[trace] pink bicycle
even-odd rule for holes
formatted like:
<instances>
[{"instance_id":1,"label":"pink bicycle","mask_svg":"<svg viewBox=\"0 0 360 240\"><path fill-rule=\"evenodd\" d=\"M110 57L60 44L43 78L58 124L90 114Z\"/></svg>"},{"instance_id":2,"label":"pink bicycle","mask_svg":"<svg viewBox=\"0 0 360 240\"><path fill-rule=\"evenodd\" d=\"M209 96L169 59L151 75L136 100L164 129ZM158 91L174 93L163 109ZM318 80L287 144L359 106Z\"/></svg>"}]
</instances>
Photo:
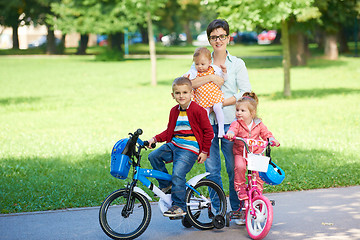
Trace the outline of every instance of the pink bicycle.
<instances>
[{"instance_id":1,"label":"pink bicycle","mask_svg":"<svg viewBox=\"0 0 360 240\"><path fill-rule=\"evenodd\" d=\"M270 145L268 141L241 138L239 137L234 137L234 140L238 140L243 142L247 153L248 170L247 175L248 180L246 189L248 198L245 202L244 206L235 211L231 211L226 215L225 224L228 228L231 219L243 219L245 213L245 221L247 232L252 239L263 239L269 232L271 228L273 220L273 205L275 205L275 201L271 201L260 192L257 186L256 174L255 171L259 171L260 178L269 184L274 185L280 184L284 180L285 174L278 166L271 161L270 154ZM248 148L254 146L263 148L263 153L266 149L268 157L261 154L253 154Z\"/></svg>"}]
</instances>

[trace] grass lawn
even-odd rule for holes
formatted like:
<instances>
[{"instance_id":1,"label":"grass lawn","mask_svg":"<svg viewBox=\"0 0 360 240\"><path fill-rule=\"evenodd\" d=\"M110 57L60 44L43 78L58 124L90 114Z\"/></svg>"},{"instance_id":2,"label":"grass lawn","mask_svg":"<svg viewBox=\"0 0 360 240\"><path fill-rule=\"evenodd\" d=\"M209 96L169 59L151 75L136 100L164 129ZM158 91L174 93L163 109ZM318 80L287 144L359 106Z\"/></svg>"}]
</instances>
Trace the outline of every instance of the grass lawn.
<instances>
[{"instance_id":1,"label":"grass lawn","mask_svg":"<svg viewBox=\"0 0 360 240\"><path fill-rule=\"evenodd\" d=\"M1 56L0 62L0 213L7 213L90 206L98 206L109 193L124 186L127 182L115 179L110 174L110 153L114 143L139 127L143 129L142 139L146 140L166 127L169 110L175 103L170 94L172 80L187 71L192 59L158 59L158 84L155 88L150 85L150 61L146 59L136 59L119 62L95 62L93 56L63 56L9 57ZM310 60L308 66L293 68L291 72L292 98L286 99L282 98L283 74L280 58L245 58L253 90L260 96L259 115L281 143L281 147L272 151L274 161L286 171L285 182L278 186L266 186L266 192L301 190L356 185L360 184L360 142L358 138L360 131L359 103L360 99L360 58L342 57L337 61L329 61L317 58ZM204 172L204 165L195 165L188 177ZM231 53L253 52L242 56L259 55L252 46L255 50L230 49ZM227 176L223 167L224 189L228 192ZM142 166L149 167L145 151ZM258 48L259 53L267 52ZM278 51L270 48L269 52Z\"/></svg>"}]
</instances>

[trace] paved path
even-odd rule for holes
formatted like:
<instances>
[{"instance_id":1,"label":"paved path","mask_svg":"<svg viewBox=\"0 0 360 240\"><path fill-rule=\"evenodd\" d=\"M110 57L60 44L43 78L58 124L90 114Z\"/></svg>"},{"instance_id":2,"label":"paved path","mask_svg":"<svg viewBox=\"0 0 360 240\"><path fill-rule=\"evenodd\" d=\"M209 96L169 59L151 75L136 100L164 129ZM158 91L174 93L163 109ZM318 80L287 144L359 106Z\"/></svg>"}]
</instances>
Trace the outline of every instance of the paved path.
<instances>
[{"instance_id":1,"label":"paved path","mask_svg":"<svg viewBox=\"0 0 360 240\"><path fill-rule=\"evenodd\" d=\"M353 187L324 189L305 191L267 194L269 198L275 200L273 225L266 239L276 240L283 239L335 239L348 240L360 239L360 186ZM44 240L60 239L73 240L104 240L109 239L102 231L98 222L98 213L99 207L75 209L29 213L0 215L0 240L11 239ZM152 203L152 219L148 228L138 239L154 240L177 239L182 240L219 239L224 240L228 239L235 240L249 239L244 226L238 226L231 222L230 227L219 230L202 231L192 228L187 229L182 226L181 221L176 220L171 221L161 215L156 203Z\"/></svg>"}]
</instances>

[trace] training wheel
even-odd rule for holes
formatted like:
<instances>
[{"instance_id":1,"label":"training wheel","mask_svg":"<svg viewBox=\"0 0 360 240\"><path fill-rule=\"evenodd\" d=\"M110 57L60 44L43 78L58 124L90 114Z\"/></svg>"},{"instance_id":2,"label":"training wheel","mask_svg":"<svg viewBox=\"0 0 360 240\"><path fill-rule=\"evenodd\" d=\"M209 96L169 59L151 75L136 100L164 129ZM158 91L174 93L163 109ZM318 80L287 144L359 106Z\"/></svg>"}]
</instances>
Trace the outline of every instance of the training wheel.
<instances>
[{"instance_id":1,"label":"training wheel","mask_svg":"<svg viewBox=\"0 0 360 240\"><path fill-rule=\"evenodd\" d=\"M212 221L215 228L220 229L224 227L225 225L225 219L224 217L220 215L216 215L213 219L213 221Z\"/></svg>"},{"instance_id":2,"label":"training wheel","mask_svg":"<svg viewBox=\"0 0 360 240\"><path fill-rule=\"evenodd\" d=\"M190 222L188 221L186 215L182 220L182 225L186 228L191 228L192 226Z\"/></svg>"}]
</instances>

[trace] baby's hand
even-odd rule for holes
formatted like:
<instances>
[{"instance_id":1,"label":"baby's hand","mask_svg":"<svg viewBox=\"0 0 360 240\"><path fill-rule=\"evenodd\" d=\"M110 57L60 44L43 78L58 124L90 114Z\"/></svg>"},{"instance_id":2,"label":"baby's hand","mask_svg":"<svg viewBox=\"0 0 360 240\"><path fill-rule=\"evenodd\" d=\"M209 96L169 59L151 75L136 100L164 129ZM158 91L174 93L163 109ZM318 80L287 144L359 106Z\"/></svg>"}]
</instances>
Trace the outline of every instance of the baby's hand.
<instances>
[{"instance_id":1,"label":"baby's hand","mask_svg":"<svg viewBox=\"0 0 360 240\"><path fill-rule=\"evenodd\" d=\"M223 64L221 64L220 67L223 73L227 73L227 69L225 65Z\"/></svg>"},{"instance_id":2,"label":"baby's hand","mask_svg":"<svg viewBox=\"0 0 360 240\"><path fill-rule=\"evenodd\" d=\"M183 77L189 78L190 76L190 74L184 74Z\"/></svg>"},{"instance_id":3,"label":"baby's hand","mask_svg":"<svg viewBox=\"0 0 360 240\"><path fill-rule=\"evenodd\" d=\"M233 139L235 135L234 133L230 132L229 131L226 135L227 138L231 141L233 141Z\"/></svg>"}]
</instances>

